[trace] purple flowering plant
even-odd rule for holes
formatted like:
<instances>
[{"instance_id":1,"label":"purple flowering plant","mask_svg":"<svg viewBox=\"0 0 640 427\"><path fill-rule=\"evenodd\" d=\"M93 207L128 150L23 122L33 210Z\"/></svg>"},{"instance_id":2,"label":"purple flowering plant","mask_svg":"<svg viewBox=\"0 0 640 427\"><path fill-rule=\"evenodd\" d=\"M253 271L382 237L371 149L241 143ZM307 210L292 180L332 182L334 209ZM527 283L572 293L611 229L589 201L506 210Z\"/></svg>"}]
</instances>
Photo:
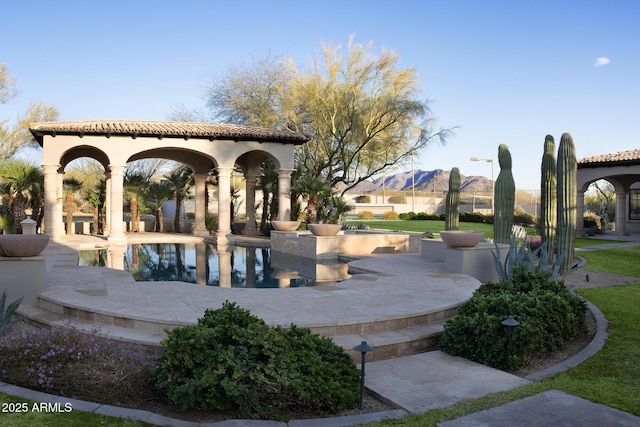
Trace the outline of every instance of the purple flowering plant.
<instances>
[{"instance_id":1,"label":"purple flowering plant","mask_svg":"<svg viewBox=\"0 0 640 427\"><path fill-rule=\"evenodd\" d=\"M150 399L153 389L149 382L155 359L139 345L112 342L100 337L98 327L86 332L70 325L63 328L35 328L21 334L11 334L0 337L0 380L32 389L68 397L90 400L95 399L107 403L125 403L132 399Z\"/></svg>"}]
</instances>

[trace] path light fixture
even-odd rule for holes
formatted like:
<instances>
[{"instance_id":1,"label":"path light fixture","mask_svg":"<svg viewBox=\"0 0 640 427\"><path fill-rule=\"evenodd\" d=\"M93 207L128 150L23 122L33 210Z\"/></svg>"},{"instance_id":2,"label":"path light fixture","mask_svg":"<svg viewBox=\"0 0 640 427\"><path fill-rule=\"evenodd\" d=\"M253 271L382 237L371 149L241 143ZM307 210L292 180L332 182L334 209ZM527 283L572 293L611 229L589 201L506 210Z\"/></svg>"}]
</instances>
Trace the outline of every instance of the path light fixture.
<instances>
[{"instance_id":1,"label":"path light fixture","mask_svg":"<svg viewBox=\"0 0 640 427\"><path fill-rule=\"evenodd\" d=\"M365 367L366 353L372 352L376 349L368 345L366 341L362 341L359 345L353 348L354 351L361 353L361 374L360 397L359 408L360 410L364 409L364 395L365 373Z\"/></svg>"},{"instance_id":2,"label":"path light fixture","mask_svg":"<svg viewBox=\"0 0 640 427\"><path fill-rule=\"evenodd\" d=\"M512 328L520 326L520 322L517 320L511 315L509 315L508 318L501 322L502 325L507 327L508 331L508 342L509 350L511 349L512 341Z\"/></svg>"}]
</instances>

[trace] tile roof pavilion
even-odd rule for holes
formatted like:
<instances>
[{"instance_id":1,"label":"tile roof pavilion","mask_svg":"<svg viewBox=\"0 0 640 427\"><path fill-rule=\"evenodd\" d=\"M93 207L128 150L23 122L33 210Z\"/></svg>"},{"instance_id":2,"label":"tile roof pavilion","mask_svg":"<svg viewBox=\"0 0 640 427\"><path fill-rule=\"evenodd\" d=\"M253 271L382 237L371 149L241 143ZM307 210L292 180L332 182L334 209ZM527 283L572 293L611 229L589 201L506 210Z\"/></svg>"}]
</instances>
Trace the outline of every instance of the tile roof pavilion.
<instances>
[{"instance_id":1,"label":"tile roof pavilion","mask_svg":"<svg viewBox=\"0 0 640 427\"><path fill-rule=\"evenodd\" d=\"M255 187L262 163L267 159L272 159L278 172L278 219L289 219L291 204L290 196L291 174L294 168L294 147L310 140L308 136L298 133L243 125L188 122L133 121L115 120L94 120L90 121L65 121L30 123L29 129L43 150L43 166L45 174L45 230L55 242L64 232L62 221L62 177L66 166L73 160L83 157L92 157L103 165L107 181L107 218L108 228L105 232L110 240L117 241L125 240L123 221L123 185L124 171L129 162L149 158L164 158L185 164L192 170L195 183L195 216L194 235L209 235L205 225L206 209L206 177L211 170L216 170L218 178L218 229L216 235L219 242L224 242L230 233L230 181L233 170L238 167L243 171L246 181L246 197L247 221L245 232L250 235L258 234L255 218Z\"/></svg>"},{"instance_id":2,"label":"tile roof pavilion","mask_svg":"<svg viewBox=\"0 0 640 427\"><path fill-rule=\"evenodd\" d=\"M578 160L578 168L582 168L604 166L637 165L640 165L640 149L634 149L625 151L582 158Z\"/></svg>"}]
</instances>

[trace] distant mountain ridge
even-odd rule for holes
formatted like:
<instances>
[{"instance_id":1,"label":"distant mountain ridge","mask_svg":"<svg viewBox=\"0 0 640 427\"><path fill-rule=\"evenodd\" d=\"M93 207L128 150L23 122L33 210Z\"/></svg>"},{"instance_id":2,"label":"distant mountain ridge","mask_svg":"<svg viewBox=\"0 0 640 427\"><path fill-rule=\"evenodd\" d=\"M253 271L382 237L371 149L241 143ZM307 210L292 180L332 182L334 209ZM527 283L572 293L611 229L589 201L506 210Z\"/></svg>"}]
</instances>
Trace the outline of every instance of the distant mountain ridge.
<instances>
[{"instance_id":1,"label":"distant mountain ridge","mask_svg":"<svg viewBox=\"0 0 640 427\"><path fill-rule=\"evenodd\" d=\"M348 192L353 193L360 193L365 194L374 192L384 188L388 190L412 190L412 175L411 171L405 171L371 181L366 181L359 184ZM448 184L450 172L440 169L430 171L414 170L415 190L424 191L435 191L440 193L448 191ZM484 176L470 176L466 177L461 174L461 192L472 193L490 192L492 187L492 181Z\"/></svg>"}]
</instances>

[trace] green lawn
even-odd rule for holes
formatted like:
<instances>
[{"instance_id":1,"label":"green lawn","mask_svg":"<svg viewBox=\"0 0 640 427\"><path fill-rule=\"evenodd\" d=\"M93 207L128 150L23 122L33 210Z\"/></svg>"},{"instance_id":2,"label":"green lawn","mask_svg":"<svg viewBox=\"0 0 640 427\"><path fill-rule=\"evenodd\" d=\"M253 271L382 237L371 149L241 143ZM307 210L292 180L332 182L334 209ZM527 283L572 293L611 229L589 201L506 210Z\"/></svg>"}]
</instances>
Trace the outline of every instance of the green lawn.
<instances>
[{"instance_id":1,"label":"green lawn","mask_svg":"<svg viewBox=\"0 0 640 427\"><path fill-rule=\"evenodd\" d=\"M436 234L444 230L445 222L436 220L351 220L347 223L353 225L363 223L375 230L383 230L398 231L414 233L423 233L429 231ZM483 231L485 234L485 238L493 238L493 225L491 224L464 222L459 222L459 229L467 231Z\"/></svg>"},{"instance_id":2,"label":"green lawn","mask_svg":"<svg viewBox=\"0 0 640 427\"><path fill-rule=\"evenodd\" d=\"M584 238L576 238L574 247L579 248L588 246L601 245L605 245L619 243L624 242L617 240L608 240L586 237Z\"/></svg>"},{"instance_id":3,"label":"green lawn","mask_svg":"<svg viewBox=\"0 0 640 427\"><path fill-rule=\"evenodd\" d=\"M640 264L638 261L640 258L640 246L625 248L613 248L605 250L601 250L590 252L579 252L579 256L584 257L587 262L586 268L599 271L635 277L640 277Z\"/></svg>"},{"instance_id":4,"label":"green lawn","mask_svg":"<svg viewBox=\"0 0 640 427\"><path fill-rule=\"evenodd\" d=\"M31 427L36 426L59 427L76 427L97 426L120 427L137 427L150 426L150 424L123 419L109 417L101 415L73 410L73 405L70 412L64 412L65 408L64 401L59 408L59 412L41 412L37 410L41 402L35 402L6 394L0 392L0 405L3 409L3 413L0 416L0 424L4 427Z\"/></svg>"}]
</instances>

